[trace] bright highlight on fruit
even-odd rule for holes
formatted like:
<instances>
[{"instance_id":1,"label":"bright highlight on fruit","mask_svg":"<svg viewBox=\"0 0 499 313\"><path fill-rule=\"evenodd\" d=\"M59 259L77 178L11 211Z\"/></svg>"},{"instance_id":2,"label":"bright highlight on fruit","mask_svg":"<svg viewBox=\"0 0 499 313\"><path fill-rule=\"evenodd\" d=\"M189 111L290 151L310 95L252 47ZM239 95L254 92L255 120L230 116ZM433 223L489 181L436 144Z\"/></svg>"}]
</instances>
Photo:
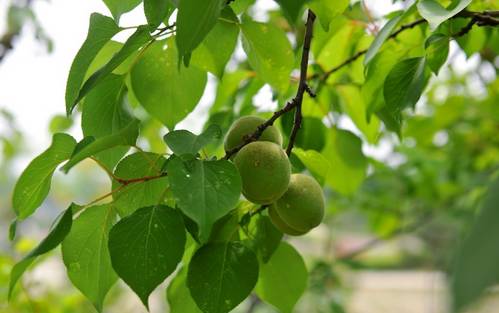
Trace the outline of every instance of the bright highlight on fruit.
<instances>
[{"instance_id":1,"label":"bright highlight on fruit","mask_svg":"<svg viewBox=\"0 0 499 313\"><path fill-rule=\"evenodd\" d=\"M244 116L235 121L230 128L227 134L225 139L224 146L225 151L229 151L239 146L244 142L245 136L253 134L256 130L258 126L265 122L265 120L259 117L255 116ZM266 141L275 143L280 146L282 146L282 137L278 129L273 126L268 126L257 141Z\"/></svg>"}]
</instances>

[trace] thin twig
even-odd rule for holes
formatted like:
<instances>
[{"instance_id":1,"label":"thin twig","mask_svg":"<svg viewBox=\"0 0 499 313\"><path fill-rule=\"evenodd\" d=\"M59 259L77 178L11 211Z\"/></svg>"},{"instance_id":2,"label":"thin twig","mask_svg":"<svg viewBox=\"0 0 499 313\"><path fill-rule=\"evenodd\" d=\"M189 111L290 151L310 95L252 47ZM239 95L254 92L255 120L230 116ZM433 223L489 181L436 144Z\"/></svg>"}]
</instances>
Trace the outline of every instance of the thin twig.
<instances>
[{"instance_id":1,"label":"thin twig","mask_svg":"<svg viewBox=\"0 0 499 313\"><path fill-rule=\"evenodd\" d=\"M387 236L383 237L377 237L372 239L368 241L364 244L344 254L338 256L335 260L349 260L354 258L359 255L364 253L380 244L385 241L393 238L402 234L410 233L416 231L425 225L433 218L429 215L425 215L419 220L407 226L398 228Z\"/></svg>"},{"instance_id":2,"label":"thin twig","mask_svg":"<svg viewBox=\"0 0 499 313\"><path fill-rule=\"evenodd\" d=\"M469 24L459 32L453 35L453 37L458 37L463 35L470 31L473 25L484 26L499 26L499 11L493 11L473 12L464 10L452 18L472 18ZM309 79L313 79L320 78L320 82L324 82L334 73L353 62L363 55L367 53L367 49L365 49L355 53L355 54L338 65L327 71L323 74L319 73L309 76ZM419 19L403 25L388 37L388 39L394 39L403 31L413 28L418 25L425 23L426 19Z\"/></svg>"}]
</instances>

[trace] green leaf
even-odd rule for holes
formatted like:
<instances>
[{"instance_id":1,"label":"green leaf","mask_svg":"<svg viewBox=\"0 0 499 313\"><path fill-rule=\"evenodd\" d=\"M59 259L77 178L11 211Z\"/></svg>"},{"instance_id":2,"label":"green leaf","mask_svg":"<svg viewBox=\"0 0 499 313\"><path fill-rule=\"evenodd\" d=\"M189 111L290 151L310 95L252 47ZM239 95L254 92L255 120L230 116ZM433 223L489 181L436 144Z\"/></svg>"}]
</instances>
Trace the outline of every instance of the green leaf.
<instances>
[{"instance_id":1,"label":"green leaf","mask_svg":"<svg viewBox=\"0 0 499 313\"><path fill-rule=\"evenodd\" d=\"M104 299L109 290L116 282L118 278L112 267L108 247L108 234L115 220L116 215L112 206L108 204L90 207L85 209L81 215L75 220L69 234L62 243L62 257L67 270L68 275L71 281L93 304L98 311L101 312Z\"/></svg>"},{"instance_id":2,"label":"green leaf","mask_svg":"<svg viewBox=\"0 0 499 313\"><path fill-rule=\"evenodd\" d=\"M38 245L35 249L34 249L19 262L14 265L10 274L10 281L9 285L8 298L11 299L12 293L17 282L29 266L35 261L37 257L50 251L59 245L64 239L70 231L72 224L73 204L71 204L67 210L65 210L63 214L49 233Z\"/></svg>"},{"instance_id":3,"label":"green leaf","mask_svg":"<svg viewBox=\"0 0 499 313\"><path fill-rule=\"evenodd\" d=\"M367 113L367 106L364 102L359 87L351 85L344 85L336 88L342 99L342 107L355 124L360 131L362 132L369 143L376 143L379 136L379 121L376 117L372 117L369 121L366 119Z\"/></svg>"},{"instance_id":4,"label":"green leaf","mask_svg":"<svg viewBox=\"0 0 499 313\"><path fill-rule=\"evenodd\" d=\"M242 84L242 82L249 78L251 76L251 72L246 70L237 70L233 72L226 72L223 77L220 81L217 86L216 97L212 107L209 109L212 114L220 112L221 108L228 107L232 110L235 94Z\"/></svg>"},{"instance_id":5,"label":"green leaf","mask_svg":"<svg viewBox=\"0 0 499 313\"><path fill-rule=\"evenodd\" d=\"M171 38L164 41L157 41L148 48L132 69L131 76L132 88L140 103L151 115L159 120L171 130L173 130L175 125L186 117L195 107L203 94L207 80L207 74L193 67L179 69L177 50L173 41L175 39Z\"/></svg>"},{"instance_id":6,"label":"green leaf","mask_svg":"<svg viewBox=\"0 0 499 313\"><path fill-rule=\"evenodd\" d=\"M189 290L186 283L187 277L187 270L183 267L177 274L173 280L170 283L167 289L167 300L169 305L170 313L201 313L202 311L198 308L196 304L192 298Z\"/></svg>"},{"instance_id":7,"label":"green leaf","mask_svg":"<svg viewBox=\"0 0 499 313\"><path fill-rule=\"evenodd\" d=\"M119 132L96 139L82 147L79 151L75 151L69 160L62 168L63 171L67 173L72 167L81 161L102 151L119 146L130 146L134 145L138 136L138 130L139 120L132 120L127 126L119 131Z\"/></svg>"},{"instance_id":8,"label":"green leaf","mask_svg":"<svg viewBox=\"0 0 499 313\"><path fill-rule=\"evenodd\" d=\"M168 187L168 180L167 176L137 183L131 183L123 187L113 194L114 203L120 216L124 217L132 213L139 208L159 204L163 195ZM148 176L153 177L161 174L161 170L167 160L162 156L157 154L146 152L138 152L133 154L129 155L119 162L115 170L114 175L122 179L130 180ZM122 185L117 181L113 179L112 186L113 191Z\"/></svg>"},{"instance_id":9,"label":"green leaf","mask_svg":"<svg viewBox=\"0 0 499 313\"><path fill-rule=\"evenodd\" d=\"M241 25L243 45L244 50L248 57L248 61L257 74L257 76L281 93L286 93L290 82L289 80L290 74L294 66L294 56L292 48L284 32L272 24L259 23L251 20L246 17Z\"/></svg>"},{"instance_id":10,"label":"green leaf","mask_svg":"<svg viewBox=\"0 0 499 313\"><path fill-rule=\"evenodd\" d=\"M148 307L148 298L151 292L173 272L182 258L186 239L183 221L179 212L166 206L152 206L142 208L119 221L111 230L109 236L109 249L113 268L116 272L132 289L140 298L145 306Z\"/></svg>"},{"instance_id":11,"label":"green leaf","mask_svg":"<svg viewBox=\"0 0 499 313\"><path fill-rule=\"evenodd\" d=\"M349 131L338 129L330 129L330 137L327 144L322 153L312 150L304 151L298 148L293 150L300 160L315 177L321 182L325 183L338 192L345 195L349 195L355 192L366 177L367 165L367 161L362 152L362 142L359 138Z\"/></svg>"},{"instance_id":12,"label":"green leaf","mask_svg":"<svg viewBox=\"0 0 499 313\"><path fill-rule=\"evenodd\" d=\"M42 203L48 194L51 184L52 176L57 166L70 157L76 145L76 141L69 135L61 133L53 134L52 143L49 148L30 162L19 178L14 188L12 200L13 208L20 220L24 219L32 214Z\"/></svg>"},{"instance_id":13,"label":"green leaf","mask_svg":"<svg viewBox=\"0 0 499 313\"><path fill-rule=\"evenodd\" d=\"M307 1L303 0L276 0L279 4L286 18L291 25L295 25L296 24L302 10L303 4Z\"/></svg>"},{"instance_id":14,"label":"green leaf","mask_svg":"<svg viewBox=\"0 0 499 313\"><path fill-rule=\"evenodd\" d=\"M260 274L258 282L255 289L257 295L264 301L276 307L281 313L292 313L295 305L305 290L307 285L308 273L304 262L301 256L292 246L285 242L281 242L277 250L268 263L263 265L260 269Z\"/></svg>"},{"instance_id":15,"label":"green leaf","mask_svg":"<svg viewBox=\"0 0 499 313\"><path fill-rule=\"evenodd\" d=\"M101 68L90 76L83 85L75 101L76 104L87 95L89 91L96 87L100 83L119 66L131 55L136 52L145 44L152 39L147 25L143 25L138 27L136 31L129 37L121 49Z\"/></svg>"},{"instance_id":16,"label":"green leaf","mask_svg":"<svg viewBox=\"0 0 499 313\"><path fill-rule=\"evenodd\" d=\"M103 0L103 1L106 5L110 11L117 23L118 22L121 16L121 15L130 11L139 5L142 1L143 0Z\"/></svg>"},{"instance_id":17,"label":"green leaf","mask_svg":"<svg viewBox=\"0 0 499 313\"><path fill-rule=\"evenodd\" d=\"M201 240L206 240L210 233L212 225L220 218L235 208L240 196L241 190L241 179L235 166L230 162L225 160L211 161L192 160L183 162L180 158L177 157L170 160L167 167L171 188L177 204L184 213L196 222L199 227L199 231Z\"/></svg>"},{"instance_id":18,"label":"green leaf","mask_svg":"<svg viewBox=\"0 0 499 313\"><path fill-rule=\"evenodd\" d=\"M215 25L223 7L225 0L184 0L179 2L178 13L176 23L176 41L179 53L179 59L184 58L192 52L204 39Z\"/></svg>"},{"instance_id":19,"label":"green leaf","mask_svg":"<svg viewBox=\"0 0 499 313\"><path fill-rule=\"evenodd\" d=\"M178 156L186 154L195 155L205 146L211 142L218 139L222 138L222 132L219 126L215 125L211 125L198 136L186 130L176 130L168 133L164 136L164 140L170 149Z\"/></svg>"},{"instance_id":20,"label":"green leaf","mask_svg":"<svg viewBox=\"0 0 499 313\"><path fill-rule=\"evenodd\" d=\"M69 116L76 105L75 101L78 97L79 91L89 67L93 60L104 45L111 40L112 37L120 31L120 29L113 19L93 12L90 19L90 24L87 37L74 59L71 67L67 81L65 98L66 106L66 111Z\"/></svg>"},{"instance_id":21,"label":"green leaf","mask_svg":"<svg viewBox=\"0 0 499 313\"><path fill-rule=\"evenodd\" d=\"M81 125L84 136L97 138L116 133L128 125L133 119L124 107L124 97L125 87L124 76L112 74L105 77L101 83L88 94L83 104ZM95 157L110 168L113 168L118 160L128 151L128 147L118 147L98 153Z\"/></svg>"},{"instance_id":22,"label":"green leaf","mask_svg":"<svg viewBox=\"0 0 499 313\"><path fill-rule=\"evenodd\" d=\"M338 0L334 1L328 0L311 0L308 5L317 15L322 27L325 31L329 31L329 27L332 20L337 16L341 14L345 11L349 4L349 0Z\"/></svg>"},{"instance_id":23,"label":"green leaf","mask_svg":"<svg viewBox=\"0 0 499 313\"><path fill-rule=\"evenodd\" d=\"M421 16L426 19L429 23L432 30L436 29L440 24L447 20L451 18L463 10L470 4L472 0L461 0L455 1L452 9L446 9L435 0L420 0L417 4L417 8Z\"/></svg>"},{"instance_id":24,"label":"green leaf","mask_svg":"<svg viewBox=\"0 0 499 313\"><path fill-rule=\"evenodd\" d=\"M372 114L378 111L385 106L383 94L383 86L387 75L393 67L402 56L400 52L395 49L394 45L392 45L377 54L367 66L365 72L365 81L361 88L361 93L363 101L366 105L366 119L369 121Z\"/></svg>"},{"instance_id":25,"label":"green leaf","mask_svg":"<svg viewBox=\"0 0 499 313\"><path fill-rule=\"evenodd\" d=\"M456 266L454 270L451 287L454 307L454 311L457 312L477 299L487 287L491 287L497 283L499 279L499 250L494 239L499 237L499 229L496 224L499 219L499 212L496 207L499 202L499 180L497 179L490 185L479 214L474 222L468 237L464 241L458 252Z\"/></svg>"},{"instance_id":26,"label":"green leaf","mask_svg":"<svg viewBox=\"0 0 499 313\"><path fill-rule=\"evenodd\" d=\"M376 36L373 42L369 47L368 52L367 50L363 63L366 67L369 63L376 55L385 41L386 41L392 32L402 19L404 16L404 14L399 14L388 21L379 32Z\"/></svg>"},{"instance_id":27,"label":"green leaf","mask_svg":"<svg viewBox=\"0 0 499 313\"><path fill-rule=\"evenodd\" d=\"M149 26L153 29L157 28L160 24L172 14L176 7L168 0L144 0L144 12L148 22Z\"/></svg>"},{"instance_id":28,"label":"green leaf","mask_svg":"<svg viewBox=\"0 0 499 313\"><path fill-rule=\"evenodd\" d=\"M384 83L384 88L383 92L386 105L388 110L398 112L408 107L414 107L421 95L423 91L425 83L425 75L426 59L423 57L417 57L415 58L405 59L396 64L388 74Z\"/></svg>"},{"instance_id":29,"label":"green leaf","mask_svg":"<svg viewBox=\"0 0 499 313\"><path fill-rule=\"evenodd\" d=\"M439 33L436 33L429 36L425 43L426 54L426 58L428 65L433 72L437 75L441 67L447 59L449 51L449 37Z\"/></svg>"},{"instance_id":30,"label":"green leaf","mask_svg":"<svg viewBox=\"0 0 499 313\"><path fill-rule=\"evenodd\" d=\"M198 249L192 258L189 265L187 277L187 285L194 300L200 309L205 313L224 313L228 312L235 307L247 297L253 289L258 279L258 262L254 253L249 249L237 242L229 242L227 243L212 243L205 245Z\"/></svg>"},{"instance_id":31,"label":"green leaf","mask_svg":"<svg viewBox=\"0 0 499 313\"><path fill-rule=\"evenodd\" d=\"M279 246L283 235L280 231L275 228L268 216L259 215L252 218L248 226L248 236L249 244L258 257L263 263L267 263L270 259L273 254Z\"/></svg>"},{"instance_id":32,"label":"green leaf","mask_svg":"<svg viewBox=\"0 0 499 313\"><path fill-rule=\"evenodd\" d=\"M202 42L192 53L191 64L196 66L213 74L220 78L223 76L225 67L227 63L230 59L236 46L239 30L238 26L239 22L238 18L230 8L226 7L222 12L222 15L213 28Z\"/></svg>"}]
</instances>

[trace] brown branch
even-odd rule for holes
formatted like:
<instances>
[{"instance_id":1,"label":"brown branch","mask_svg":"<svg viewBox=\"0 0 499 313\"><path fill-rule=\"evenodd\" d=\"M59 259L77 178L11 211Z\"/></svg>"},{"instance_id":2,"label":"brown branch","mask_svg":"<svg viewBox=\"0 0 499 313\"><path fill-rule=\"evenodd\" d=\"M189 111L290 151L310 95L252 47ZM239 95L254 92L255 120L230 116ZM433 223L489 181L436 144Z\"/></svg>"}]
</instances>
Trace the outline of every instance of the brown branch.
<instances>
[{"instance_id":1,"label":"brown branch","mask_svg":"<svg viewBox=\"0 0 499 313\"><path fill-rule=\"evenodd\" d=\"M293 127L291 133L288 145L286 149L286 152L288 156L290 155L294 145L296 138L298 132L301 127L302 119L302 110L303 94L307 91L308 87L307 82L307 74L310 49L313 33L313 24L316 17L314 13L309 9L306 25L306 29L301 61L300 76L299 84L298 88L297 93L294 99L296 103Z\"/></svg>"},{"instance_id":2,"label":"brown branch","mask_svg":"<svg viewBox=\"0 0 499 313\"><path fill-rule=\"evenodd\" d=\"M290 138L296 137L296 133L300 127L301 121L301 106L303 99L303 94L306 92L313 93L308 86L306 82L310 47L313 30L313 23L315 19L315 15L310 9L309 11L306 26L306 30L302 57L301 62L301 68L299 84L296 96L281 109L274 112L270 118L260 125L257 128L253 133L245 137L242 144L226 152L226 153L223 159L227 160L246 145L257 140L268 127L273 125L276 120L286 113L296 108L297 108L297 114L295 114L295 121L293 127L292 133ZM290 142L287 149L288 156L293 146L295 141L290 139Z\"/></svg>"},{"instance_id":3,"label":"brown branch","mask_svg":"<svg viewBox=\"0 0 499 313\"><path fill-rule=\"evenodd\" d=\"M473 18L461 31L451 36L456 37L462 36L471 30L471 29L475 24L479 26L499 26L499 11L492 11L474 12L465 10L451 18ZM355 53L355 54L338 65L322 74L319 73L309 76L309 79L313 79L320 78L320 82L325 82L329 77L329 76L358 59L358 58L367 53L367 49L365 49ZM403 25L388 37L388 39L394 39L403 31L413 28L418 25L425 23L426 19L419 19Z\"/></svg>"},{"instance_id":4,"label":"brown branch","mask_svg":"<svg viewBox=\"0 0 499 313\"><path fill-rule=\"evenodd\" d=\"M166 172L160 174L148 176L140 177L139 178L127 179L116 178L115 180L119 182L121 185L125 186L131 184L140 182L144 182L160 178L167 176L167 173Z\"/></svg>"},{"instance_id":5,"label":"brown branch","mask_svg":"<svg viewBox=\"0 0 499 313\"><path fill-rule=\"evenodd\" d=\"M336 260L340 261L353 259L357 256L366 252L382 243L387 240L393 239L393 238L403 234L407 234L416 231L428 223L432 219L431 215L425 215L419 220L407 226L398 228L388 235L384 237L377 237L372 239L368 241L364 244L344 254L337 256Z\"/></svg>"}]
</instances>

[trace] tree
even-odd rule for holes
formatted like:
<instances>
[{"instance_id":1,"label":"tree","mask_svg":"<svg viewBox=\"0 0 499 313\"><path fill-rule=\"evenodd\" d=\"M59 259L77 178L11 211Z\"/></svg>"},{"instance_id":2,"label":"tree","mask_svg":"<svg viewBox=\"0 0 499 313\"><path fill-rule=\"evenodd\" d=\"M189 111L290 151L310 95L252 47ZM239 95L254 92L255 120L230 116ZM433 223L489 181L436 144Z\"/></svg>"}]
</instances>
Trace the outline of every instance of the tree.
<instances>
[{"instance_id":1,"label":"tree","mask_svg":"<svg viewBox=\"0 0 499 313\"><path fill-rule=\"evenodd\" d=\"M121 278L147 306L150 293L169 276L176 275L168 289L168 299L173 311L229 312L252 293L284 312L290 312L307 287L307 270L300 254L282 239L283 235L273 223L291 223L290 235L309 231L285 215L269 218L284 208L278 205L273 212L268 206L285 194L285 187L263 200L252 194L253 203L241 198L241 192L248 197L247 184L261 184L279 176L279 184L288 184L291 171L315 177L326 191L326 202L330 207L335 195L354 195L365 180L369 162L375 166L375 175L383 175L383 166L367 160L362 151L362 142L373 144L394 134L401 139L413 121L410 113L447 60L450 40L455 40L466 53L481 51L483 59L496 54L498 13L486 3L457 0L445 7L433 0L421 0L405 9L386 15L387 23L380 29L362 4L328 0L278 1L280 8L271 14L268 22L257 22L250 14L254 2L245 0L171 1L144 0L143 6L148 25L119 26L119 17L137 6L143 1L104 1L114 17L94 13L90 18L88 34L70 69L65 94L67 116L81 112L81 125L84 137L79 141L65 133L55 133L50 147L32 161L21 175L14 189L12 201L17 217L11 228L11 238L15 237L16 224L32 215L49 193L53 173L62 164L61 170L66 173L83 160L91 158L110 176L112 190L87 204L69 204L45 239L12 269L10 292L29 265L39 256L62 244L62 255L71 282L101 311L107 291ZM222 142L234 120L257 113L251 98L265 85L270 86L279 108L241 136L241 143L224 151ZM205 90L209 73L217 78L217 94L203 131L199 135L175 128L198 104ZM272 169L282 166L289 169L257 177L249 159L238 161L238 155L258 145L255 155L278 159ZM462 279L458 270L454 289L456 296L456 310L468 304L496 280L481 280L472 294L463 289L471 278ZM285 153L273 152L281 141L265 139L265 132L280 126L285 138ZM357 134L340 128L336 120L340 116L349 118L358 130ZM122 44L111 39L125 29L134 29L133 34ZM246 59L231 58L240 38ZM465 249L459 262L466 271L469 263ZM483 215L489 212L494 200L486 200ZM323 217L319 203L314 216ZM164 126L170 131L163 137L159 137ZM494 225L487 225L487 230L494 232ZM320 202L319 195L309 201ZM482 36L478 45L476 31Z\"/></svg>"}]
</instances>

